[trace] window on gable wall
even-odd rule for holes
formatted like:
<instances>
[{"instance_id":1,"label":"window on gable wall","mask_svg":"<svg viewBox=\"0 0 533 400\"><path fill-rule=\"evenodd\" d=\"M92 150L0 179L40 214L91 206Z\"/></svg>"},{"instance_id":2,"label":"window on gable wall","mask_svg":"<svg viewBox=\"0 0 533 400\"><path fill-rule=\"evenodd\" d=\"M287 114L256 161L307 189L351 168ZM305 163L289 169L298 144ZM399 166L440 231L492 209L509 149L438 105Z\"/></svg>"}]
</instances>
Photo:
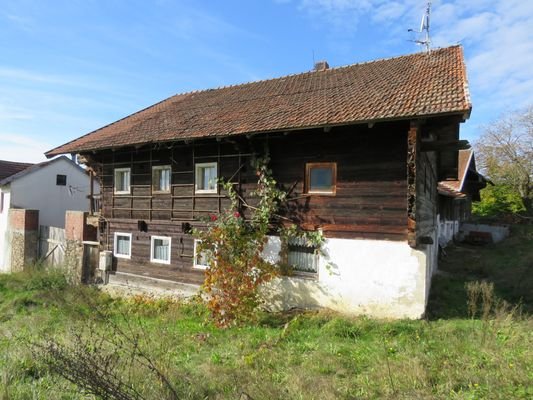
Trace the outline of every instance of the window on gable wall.
<instances>
[{"instance_id":1,"label":"window on gable wall","mask_svg":"<svg viewBox=\"0 0 533 400\"><path fill-rule=\"evenodd\" d=\"M61 186L66 186L67 181L67 177L68 176L59 174L57 175L56 176L56 185Z\"/></svg>"},{"instance_id":2,"label":"window on gable wall","mask_svg":"<svg viewBox=\"0 0 533 400\"><path fill-rule=\"evenodd\" d=\"M130 192L131 168L116 168L114 171L114 194L129 194Z\"/></svg>"},{"instance_id":3,"label":"window on gable wall","mask_svg":"<svg viewBox=\"0 0 533 400\"><path fill-rule=\"evenodd\" d=\"M151 236L151 262L154 262L166 264L170 264L171 248L171 237L155 236Z\"/></svg>"},{"instance_id":4,"label":"window on gable wall","mask_svg":"<svg viewBox=\"0 0 533 400\"><path fill-rule=\"evenodd\" d=\"M129 259L131 256L131 243L132 237L131 233L125 233L115 232L114 237L114 255L118 258L125 258Z\"/></svg>"},{"instance_id":5,"label":"window on gable wall","mask_svg":"<svg viewBox=\"0 0 533 400\"><path fill-rule=\"evenodd\" d=\"M210 163L199 163L195 165L195 193L217 193L217 180L218 176L217 171L217 162L212 162Z\"/></svg>"},{"instance_id":6,"label":"window on gable wall","mask_svg":"<svg viewBox=\"0 0 533 400\"><path fill-rule=\"evenodd\" d=\"M171 166L154 166L152 169L152 186L154 192L165 193L170 193L171 183Z\"/></svg>"},{"instance_id":7,"label":"window on gable wall","mask_svg":"<svg viewBox=\"0 0 533 400\"><path fill-rule=\"evenodd\" d=\"M319 163L306 163L306 170L305 180L306 188L306 193L313 194L317 194L334 195L336 192L336 179L337 172L336 163L332 162L323 162Z\"/></svg>"},{"instance_id":8,"label":"window on gable wall","mask_svg":"<svg viewBox=\"0 0 533 400\"><path fill-rule=\"evenodd\" d=\"M315 246L311 246L302 238L289 238L287 260L288 265L292 267L294 271L308 273L318 273L318 257Z\"/></svg>"}]
</instances>

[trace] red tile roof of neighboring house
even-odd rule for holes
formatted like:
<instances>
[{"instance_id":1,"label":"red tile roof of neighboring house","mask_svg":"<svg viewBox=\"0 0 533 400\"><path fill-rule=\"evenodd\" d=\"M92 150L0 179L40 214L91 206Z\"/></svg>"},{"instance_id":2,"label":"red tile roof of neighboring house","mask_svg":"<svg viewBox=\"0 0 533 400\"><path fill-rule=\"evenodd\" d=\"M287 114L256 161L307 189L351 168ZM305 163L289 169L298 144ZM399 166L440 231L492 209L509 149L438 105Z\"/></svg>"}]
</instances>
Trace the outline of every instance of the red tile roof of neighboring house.
<instances>
[{"instance_id":1,"label":"red tile roof of neighboring house","mask_svg":"<svg viewBox=\"0 0 533 400\"><path fill-rule=\"evenodd\" d=\"M0 160L0 181L17 173L33 165L34 164L28 163L15 162Z\"/></svg>"},{"instance_id":2,"label":"red tile roof of neighboring house","mask_svg":"<svg viewBox=\"0 0 533 400\"><path fill-rule=\"evenodd\" d=\"M47 152L47 156L147 143L287 130L375 121L447 114L469 114L471 107L462 49L459 45L426 52L318 71L314 71L267 80L208 90L179 94Z\"/></svg>"},{"instance_id":3,"label":"red tile roof of neighboring house","mask_svg":"<svg viewBox=\"0 0 533 400\"><path fill-rule=\"evenodd\" d=\"M467 196L463 191L464 183L466 179L469 169L477 173L475 166L475 161L473 149L467 149L458 151L458 180L447 180L438 182L438 193L450 197L462 198Z\"/></svg>"}]
</instances>

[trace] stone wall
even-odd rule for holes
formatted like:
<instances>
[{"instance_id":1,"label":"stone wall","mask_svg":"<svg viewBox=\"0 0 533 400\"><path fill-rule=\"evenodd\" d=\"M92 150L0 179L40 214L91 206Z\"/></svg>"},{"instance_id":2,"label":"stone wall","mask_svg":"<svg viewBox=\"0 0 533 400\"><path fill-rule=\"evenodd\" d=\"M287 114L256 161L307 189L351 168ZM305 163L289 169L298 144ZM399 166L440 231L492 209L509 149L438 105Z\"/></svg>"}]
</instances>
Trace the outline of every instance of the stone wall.
<instances>
[{"instance_id":1,"label":"stone wall","mask_svg":"<svg viewBox=\"0 0 533 400\"><path fill-rule=\"evenodd\" d=\"M9 219L7 237L7 258L8 272L13 272L22 271L28 266L32 264L37 260L38 254L38 246L39 210L9 209Z\"/></svg>"},{"instance_id":2,"label":"stone wall","mask_svg":"<svg viewBox=\"0 0 533 400\"><path fill-rule=\"evenodd\" d=\"M65 232L66 236L65 253L65 267L74 283L80 283L87 280L87 277L91 275L91 271L86 270L91 267L84 262L85 257L84 252L85 248L84 241L96 240L96 236L92 226L87 225L87 219L88 213L80 211L67 211L65 218Z\"/></svg>"}]
</instances>

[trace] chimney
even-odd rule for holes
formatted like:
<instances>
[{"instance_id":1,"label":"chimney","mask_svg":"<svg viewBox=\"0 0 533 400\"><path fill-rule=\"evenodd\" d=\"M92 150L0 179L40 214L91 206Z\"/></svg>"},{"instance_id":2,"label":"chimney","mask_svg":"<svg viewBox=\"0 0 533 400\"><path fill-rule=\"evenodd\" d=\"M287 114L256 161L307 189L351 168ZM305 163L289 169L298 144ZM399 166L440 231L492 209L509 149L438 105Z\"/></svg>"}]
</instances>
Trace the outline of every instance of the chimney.
<instances>
[{"instance_id":1,"label":"chimney","mask_svg":"<svg viewBox=\"0 0 533 400\"><path fill-rule=\"evenodd\" d=\"M322 60L324 61L319 61L315 63L314 67L314 71L323 71L329 69L329 64L326 62L328 61Z\"/></svg>"}]
</instances>

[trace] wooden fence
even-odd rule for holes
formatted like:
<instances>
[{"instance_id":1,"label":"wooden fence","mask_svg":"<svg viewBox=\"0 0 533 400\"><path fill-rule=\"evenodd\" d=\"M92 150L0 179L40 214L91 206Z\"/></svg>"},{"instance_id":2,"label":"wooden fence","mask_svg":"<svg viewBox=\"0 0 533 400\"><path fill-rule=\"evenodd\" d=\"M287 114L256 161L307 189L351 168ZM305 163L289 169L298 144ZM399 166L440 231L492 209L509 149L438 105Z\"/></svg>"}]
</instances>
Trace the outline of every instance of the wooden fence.
<instances>
[{"instance_id":1,"label":"wooden fence","mask_svg":"<svg viewBox=\"0 0 533 400\"><path fill-rule=\"evenodd\" d=\"M56 266L64 265L66 242L65 229L50 226L40 225L39 230L39 257L45 265Z\"/></svg>"}]
</instances>

